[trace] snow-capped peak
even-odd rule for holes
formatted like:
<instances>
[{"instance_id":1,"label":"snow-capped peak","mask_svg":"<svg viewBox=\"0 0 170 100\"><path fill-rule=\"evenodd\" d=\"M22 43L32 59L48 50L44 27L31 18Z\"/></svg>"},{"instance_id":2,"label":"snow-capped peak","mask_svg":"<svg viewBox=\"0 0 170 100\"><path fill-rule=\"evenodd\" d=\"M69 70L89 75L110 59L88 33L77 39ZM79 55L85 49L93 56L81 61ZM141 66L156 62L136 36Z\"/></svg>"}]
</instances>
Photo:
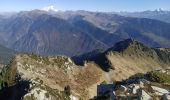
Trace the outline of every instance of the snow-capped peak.
<instances>
[{"instance_id":1,"label":"snow-capped peak","mask_svg":"<svg viewBox=\"0 0 170 100\"><path fill-rule=\"evenodd\" d=\"M55 7L55 6L52 5L47 7L42 8L42 10L47 11L53 11L57 12L58 11Z\"/></svg>"}]
</instances>

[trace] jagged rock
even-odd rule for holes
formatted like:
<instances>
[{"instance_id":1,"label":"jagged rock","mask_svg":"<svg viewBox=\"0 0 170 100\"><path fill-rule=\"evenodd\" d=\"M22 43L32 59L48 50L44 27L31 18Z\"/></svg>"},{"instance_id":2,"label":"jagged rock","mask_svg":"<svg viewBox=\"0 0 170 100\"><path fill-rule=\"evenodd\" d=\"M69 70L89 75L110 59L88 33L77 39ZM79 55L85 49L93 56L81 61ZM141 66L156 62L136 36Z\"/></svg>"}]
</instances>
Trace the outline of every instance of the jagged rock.
<instances>
[{"instance_id":1,"label":"jagged rock","mask_svg":"<svg viewBox=\"0 0 170 100\"><path fill-rule=\"evenodd\" d=\"M141 80L139 83L139 87L142 88L144 88L144 84Z\"/></svg>"},{"instance_id":2,"label":"jagged rock","mask_svg":"<svg viewBox=\"0 0 170 100\"><path fill-rule=\"evenodd\" d=\"M162 73L166 73L166 70L161 70Z\"/></svg>"},{"instance_id":3,"label":"jagged rock","mask_svg":"<svg viewBox=\"0 0 170 100\"><path fill-rule=\"evenodd\" d=\"M137 93L137 91L140 87L139 86L134 84L133 86L132 93L135 94Z\"/></svg>"},{"instance_id":4,"label":"jagged rock","mask_svg":"<svg viewBox=\"0 0 170 100\"><path fill-rule=\"evenodd\" d=\"M141 90L139 94L139 100L152 100L152 97L143 90Z\"/></svg>"},{"instance_id":5,"label":"jagged rock","mask_svg":"<svg viewBox=\"0 0 170 100\"><path fill-rule=\"evenodd\" d=\"M120 91L125 92L127 91L127 87L123 86L122 84L119 88Z\"/></svg>"},{"instance_id":6,"label":"jagged rock","mask_svg":"<svg viewBox=\"0 0 170 100\"><path fill-rule=\"evenodd\" d=\"M154 86L151 86L153 90L156 94L157 95L161 95L169 93L170 92L165 89Z\"/></svg>"},{"instance_id":7,"label":"jagged rock","mask_svg":"<svg viewBox=\"0 0 170 100\"><path fill-rule=\"evenodd\" d=\"M36 89L32 89L29 94L28 92L24 97L24 100L28 100L28 98L39 100L51 100L51 97L48 93L48 92L39 88L34 88Z\"/></svg>"},{"instance_id":8,"label":"jagged rock","mask_svg":"<svg viewBox=\"0 0 170 100\"><path fill-rule=\"evenodd\" d=\"M163 100L170 100L170 93L169 94L165 94L160 98Z\"/></svg>"},{"instance_id":9,"label":"jagged rock","mask_svg":"<svg viewBox=\"0 0 170 100\"><path fill-rule=\"evenodd\" d=\"M150 81L149 81L145 79L139 79L139 84L141 82L145 84L150 84Z\"/></svg>"}]
</instances>

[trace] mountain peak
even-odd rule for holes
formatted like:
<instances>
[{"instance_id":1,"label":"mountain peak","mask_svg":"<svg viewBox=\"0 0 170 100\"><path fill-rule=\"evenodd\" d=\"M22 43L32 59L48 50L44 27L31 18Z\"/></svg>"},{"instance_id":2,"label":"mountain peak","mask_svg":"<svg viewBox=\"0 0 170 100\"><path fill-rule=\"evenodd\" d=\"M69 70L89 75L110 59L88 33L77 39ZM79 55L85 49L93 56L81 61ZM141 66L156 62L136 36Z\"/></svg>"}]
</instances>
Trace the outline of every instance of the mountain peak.
<instances>
[{"instance_id":1,"label":"mountain peak","mask_svg":"<svg viewBox=\"0 0 170 100\"><path fill-rule=\"evenodd\" d=\"M158 61L159 57L156 55L158 55L156 51L154 49L150 48L142 43L132 39L126 39L126 40L116 43L114 47L109 49L107 52L109 54L114 54L112 53L118 52L129 57L133 56L134 57L140 57L144 58L149 57L152 59L157 59ZM162 61L164 61L163 59Z\"/></svg>"},{"instance_id":2,"label":"mountain peak","mask_svg":"<svg viewBox=\"0 0 170 100\"><path fill-rule=\"evenodd\" d=\"M131 38L128 39L126 39L115 44L114 47L111 48L111 50L116 51L123 51L129 47L130 47L130 45L136 44L140 43ZM110 49L109 48L109 50L110 50Z\"/></svg>"},{"instance_id":3,"label":"mountain peak","mask_svg":"<svg viewBox=\"0 0 170 100\"><path fill-rule=\"evenodd\" d=\"M57 12L59 10L54 7L56 6L51 5L43 8L41 9L48 12L51 11Z\"/></svg>"}]
</instances>

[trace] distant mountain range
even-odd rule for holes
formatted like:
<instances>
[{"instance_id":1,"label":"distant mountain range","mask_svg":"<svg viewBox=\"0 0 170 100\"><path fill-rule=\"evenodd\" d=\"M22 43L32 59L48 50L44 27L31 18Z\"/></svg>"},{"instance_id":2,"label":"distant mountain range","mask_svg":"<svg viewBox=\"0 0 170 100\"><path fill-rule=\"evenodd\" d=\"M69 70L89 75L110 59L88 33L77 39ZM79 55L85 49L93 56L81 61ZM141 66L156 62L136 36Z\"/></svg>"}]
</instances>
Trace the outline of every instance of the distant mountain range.
<instances>
[{"instance_id":1,"label":"distant mountain range","mask_svg":"<svg viewBox=\"0 0 170 100\"><path fill-rule=\"evenodd\" d=\"M147 17L130 16L133 15L129 13L127 14L117 14L97 12L79 11L54 12L48 12L40 10L35 10L31 11L25 11L13 14L12 16L5 17L6 15L0 16L0 44L11 49L21 52L31 52L44 55L62 55L73 56L82 54L98 49L105 50L113 46L117 42L128 38L132 38L137 40L151 47L170 47L170 23L164 22L159 20L155 20L156 18Z\"/></svg>"},{"instance_id":2,"label":"distant mountain range","mask_svg":"<svg viewBox=\"0 0 170 100\"><path fill-rule=\"evenodd\" d=\"M160 9L158 10L151 11L147 10L149 11L137 12L124 12L116 13L123 16L133 17L144 18L146 18L158 20L165 22L170 23L170 11L165 11Z\"/></svg>"}]
</instances>

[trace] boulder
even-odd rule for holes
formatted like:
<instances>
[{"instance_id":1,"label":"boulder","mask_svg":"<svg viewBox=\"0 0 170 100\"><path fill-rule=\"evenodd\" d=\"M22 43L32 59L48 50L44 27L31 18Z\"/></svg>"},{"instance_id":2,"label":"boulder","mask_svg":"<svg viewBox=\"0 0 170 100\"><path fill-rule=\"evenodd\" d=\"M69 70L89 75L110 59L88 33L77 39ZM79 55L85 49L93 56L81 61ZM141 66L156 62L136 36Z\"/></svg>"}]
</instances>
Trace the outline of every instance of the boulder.
<instances>
[{"instance_id":1,"label":"boulder","mask_svg":"<svg viewBox=\"0 0 170 100\"><path fill-rule=\"evenodd\" d=\"M170 100L170 93L168 94L166 94L162 95L161 99L164 100Z\"/></svg>"},{"instance_id":2,"label":"boulder","mask_svg":"<svg viewBox=\"0 0 170 100\"><path fill-rule=\"evenodd\" d=\"M137 93L137 91L140 87L138 85L134 84L132 89L132 93L135 94Z\"/></svg>"},{"instance_id":3,"label":"boulder","mask_svg":"<svg viewBox=\"0 0 170 100\"><path fill-rule=\"evenodd\" d=\"M79 100L76 96L72 95L68 96L70 97L70 100Z\"/></svg>"},{"instance_id":4,"label":"boulder","mask_svg":"<svg viewBox=\"0 0 170 100\"><path fill-rule=\"evenodd\" d=\"M168 94L170 92L168 90L158 87L154 86L151 86L153 90L156 94L157 95L161 96L165 94Z\"/></svg>"},{"instance_id":5,"label":"boulder","mask_svg":"<svg viewBox=\"0 0 170 100\"><path fill-rule=\"evenodd\" d=\"M139 87L142 88L144 88L144 84L141 80L139 83Z\"/></svg>"}]
</instances>

